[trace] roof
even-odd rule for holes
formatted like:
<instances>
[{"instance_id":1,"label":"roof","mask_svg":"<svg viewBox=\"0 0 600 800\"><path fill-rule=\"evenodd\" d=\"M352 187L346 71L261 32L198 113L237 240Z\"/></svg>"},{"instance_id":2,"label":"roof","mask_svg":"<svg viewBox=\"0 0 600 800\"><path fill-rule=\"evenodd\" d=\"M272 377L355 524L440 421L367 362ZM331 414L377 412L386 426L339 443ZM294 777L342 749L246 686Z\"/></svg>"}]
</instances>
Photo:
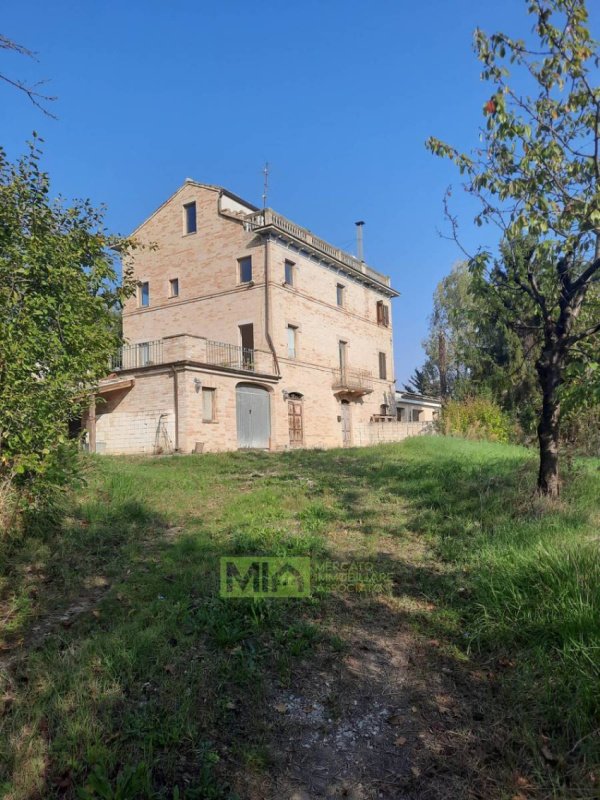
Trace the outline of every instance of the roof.
<instances>
[{"instance_id":1,"label":"roof","mask_svg":"<svg viewBox=\"0 0 600 800\"><path fill-rule=\"evenodd\" d=\"M432 405L437 407L441 407L441 399L412 392L398 390L396 393L396 401L405 402L412 404Z\"/></svg>"}]
</instances>

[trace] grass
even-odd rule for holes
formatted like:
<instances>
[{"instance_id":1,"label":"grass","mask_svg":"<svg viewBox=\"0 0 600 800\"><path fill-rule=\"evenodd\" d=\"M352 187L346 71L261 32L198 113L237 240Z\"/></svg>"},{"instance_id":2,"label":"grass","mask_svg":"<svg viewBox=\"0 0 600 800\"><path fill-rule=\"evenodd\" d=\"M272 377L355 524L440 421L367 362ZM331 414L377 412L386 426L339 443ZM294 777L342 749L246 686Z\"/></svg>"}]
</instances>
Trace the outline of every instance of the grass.
<instances>
[{"instance_id":1,"label":"grass","mask_svg":"<svg viewBox=\"0 0 600 800\"><path fill-rule=\"evenodd\" d=\"M420 437L398 445L330 452L299 451L282 454L243 453L148 459L94 458L87 462L87 486L72 497L61 530L1 541L0 620L0 796L16 800L36 797L131 798L231 798L244 796L231 776L233 762L250 774L270 771L269 721L263 712L272 684L290 685L297 663L310 665L319 653L338 661L347 639L337 597L319 593L309 600L224 601L218 598L218 557L222 554L309 555L314 558L371 558L393 571L395 589L385 601L395 625L404 625L417 636L439 639L444 657L494 674L500 696L490 715L505 741L501 757L507 766L526 763L540 797L592 797L600 753L600 551L598 547L600 463L585 459L571 467L560 502L542 502L533 495L535 460L531 452L514 446Z\"/></svg>"}]
</instances>

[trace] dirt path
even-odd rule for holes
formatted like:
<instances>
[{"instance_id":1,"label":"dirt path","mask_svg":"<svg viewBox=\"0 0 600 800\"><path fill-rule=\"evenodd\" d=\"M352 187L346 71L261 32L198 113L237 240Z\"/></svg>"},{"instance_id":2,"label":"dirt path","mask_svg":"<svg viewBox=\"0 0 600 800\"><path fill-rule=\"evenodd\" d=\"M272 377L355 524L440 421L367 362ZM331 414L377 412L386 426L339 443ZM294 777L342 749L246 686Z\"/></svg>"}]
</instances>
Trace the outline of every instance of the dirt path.
<instances>
[{"instance_id":1,"label":"dirt path","mask_svg":"<svg viewBox=\"0 0 600 800\"><path fill-rule=\"evenodd\" d=\"M319 800L323 798L347 798L351 800L430 800L442 798L495 798L493 771L481 768L493 754L492 737L482 709L492 699L493 685L486 673L471 672L442 656L437 641L426 641L397 621L395 612L384 603L357 604L348 602L338 618L339 626L350 636L348 652L338 657L318 654L297 666L290 687L273 686L266 715L273 758L268 777L255 777L249 786L247 770L235 787L243 800Z\"/></svg>"}]
</instances>

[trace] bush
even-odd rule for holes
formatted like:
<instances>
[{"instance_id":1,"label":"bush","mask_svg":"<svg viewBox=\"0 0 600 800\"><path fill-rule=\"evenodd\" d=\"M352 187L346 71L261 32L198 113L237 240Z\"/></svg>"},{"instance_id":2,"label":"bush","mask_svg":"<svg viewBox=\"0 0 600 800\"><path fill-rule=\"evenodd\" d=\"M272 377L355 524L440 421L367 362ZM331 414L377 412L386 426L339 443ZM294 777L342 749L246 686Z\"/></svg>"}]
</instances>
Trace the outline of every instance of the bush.
<instances>
[{"instance_id":1,"label":"bush","mask_svg":"<svg viewBox=\"0 0 600 800\"><path fill-rule=\"evenodd\" d=\"M444 407L440 423L440 430L445 435L461 436L469 439L508 442L514 433L514 426L507 414L490 399L479 396L472 396L459 400L449 400Z\"/></svg>"},{"instance_id":2,"label":"bush","mask_svg":"<svg viewBox=\"0 0 600 800\"><path fill-rule=\"evenodd\" d=\"M600 406L569 409L563 420L561 436L564 444L571 450L579 455L600 456Z\"/></svg>"}]
</instances>

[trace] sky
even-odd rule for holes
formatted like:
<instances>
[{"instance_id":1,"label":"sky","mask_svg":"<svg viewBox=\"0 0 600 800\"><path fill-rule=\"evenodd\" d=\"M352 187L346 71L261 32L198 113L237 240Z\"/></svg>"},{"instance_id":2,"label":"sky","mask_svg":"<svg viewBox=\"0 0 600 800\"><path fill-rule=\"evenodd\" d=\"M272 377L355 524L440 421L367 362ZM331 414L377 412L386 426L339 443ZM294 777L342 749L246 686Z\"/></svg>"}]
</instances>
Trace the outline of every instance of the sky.
<instances>
[{"instance_id":1,"label":"sky","mask_svg":"<svg viewBox=\"0 0 600 800\"><path fill-rule=\"evenodd\" d=\"M44 140L43 167L50 173L53 193L107 205L107 226L114 232L128 234L187 178L223 186L258 206L261 202L264 162L271 164L268 205L337 246L355 251L355 220L364 219L365 261L390 276L401 296L394 301L394 343L398 386L425 360L421 344L426 335L434 288L462 256L455 243L440 235L448 232L443 213L443 194L451 184L453 212L458 214L465 245L474 250L485 235L472 224L474 208L462 191L460 178L453 165L428 153L423 143L432 134L466 150L477 145L483 105L491 90L479 78L479 66L471 46L475 27L525 37L533 25L524 0L381 0L369 3L352 0L243 1L181 3L155 0L87 2L68 0L4 0L0 32L37 53L37 62L0 50L0 73L30 81L49 79L43 90L59 98L49 106L58 119L45 117L23 94L0 82L0 143L12 159L22 153L34 129Z\"/></svg>"}]
</instances>

